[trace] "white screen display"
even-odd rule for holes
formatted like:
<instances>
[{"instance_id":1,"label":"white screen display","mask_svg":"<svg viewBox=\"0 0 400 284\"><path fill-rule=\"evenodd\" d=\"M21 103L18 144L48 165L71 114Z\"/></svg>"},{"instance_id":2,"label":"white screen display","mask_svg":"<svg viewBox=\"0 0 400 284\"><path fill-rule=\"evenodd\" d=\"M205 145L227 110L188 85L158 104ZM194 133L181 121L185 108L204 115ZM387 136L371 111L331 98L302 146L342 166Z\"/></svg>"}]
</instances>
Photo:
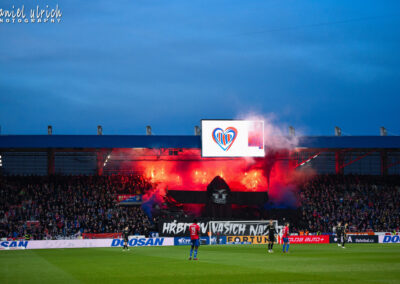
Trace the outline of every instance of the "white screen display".
<instances>
[{"instance_id":1,"label":"white screen display","mask_svg":"<svg viewBox=\"0 0 400 284\"><path fill-rule=\"evenodd\" d=\"M264 121L232 120L201 120L202 138L202 157L264 157Z\"/></svg>"}]
</instances>

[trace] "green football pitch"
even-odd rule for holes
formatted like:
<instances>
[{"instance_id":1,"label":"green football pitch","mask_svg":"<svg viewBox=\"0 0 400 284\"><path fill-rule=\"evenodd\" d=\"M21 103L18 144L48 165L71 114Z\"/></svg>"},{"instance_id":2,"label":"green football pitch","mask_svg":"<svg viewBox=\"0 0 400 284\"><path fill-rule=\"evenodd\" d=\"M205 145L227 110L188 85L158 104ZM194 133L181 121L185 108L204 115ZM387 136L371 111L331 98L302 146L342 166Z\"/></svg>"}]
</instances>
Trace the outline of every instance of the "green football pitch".
<instances>
[{"instance_id":1,"label":"green football pitch","mask_svg":"<svg viewBox=\"0 0 400 284\"><path fill-rule=\"evenodd\" d=\"M345 250L334 244L327 245L291 245L290 254L282 254L280 245L274 247L275 253L268 254L264 245L203 246L199 248L198 261L188 261L189 246L161 247L135 247L126 252L118 248L64 249L40 250L0 251L0 283L115 283L305 283L309 282L318 283L400 283L400 245L392 244L349 244Z\"/></svg>"}]
</instances>

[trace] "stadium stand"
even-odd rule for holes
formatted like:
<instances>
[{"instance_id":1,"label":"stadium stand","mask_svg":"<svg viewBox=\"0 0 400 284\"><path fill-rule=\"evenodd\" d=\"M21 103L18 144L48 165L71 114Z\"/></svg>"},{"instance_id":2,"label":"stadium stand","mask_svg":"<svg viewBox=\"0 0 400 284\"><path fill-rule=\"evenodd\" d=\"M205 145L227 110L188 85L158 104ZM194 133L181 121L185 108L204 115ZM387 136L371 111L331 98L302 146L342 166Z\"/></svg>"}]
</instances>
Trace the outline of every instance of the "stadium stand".
<instances>
[{"instance_id":1,"label":"stadium stand","mask_svg":"<svg viewBox=\"0 0 400 284\"><path fill-rule=\"evenodd\" d=\"M357 176L353 175L319 175L301 187L299 194L299 199L301 203L301 228L313 232L331 232L332 228L340 221L344 223L348 223L351 230L356 232L375 231L398 231L400 227L400 180L399 176L383 176L361 175Z\"/></svg>"},{"instance_id":2,"label":"stadium stand","mask_svg":"<svg viewBox=\"0 0 400 284\"><path fill-rule=\"evenodd\" d=\"M116 193L144 193L150 186L143 177L135 175L129 176L4 176L0 176L0 237L17 238L30 234L33 239L48 239L76 237L83 233L108 233L121 232L123 227L127 225L131 228L132 234L147 235L151 226L148 216L137 206L129 207L119 206L116 199Z\"/></svg>"},{"instance_id":3,"label":"stadium stand","mask_svg":"<svg viewBox=\"0 0 400 284\"><path fill-rule=\"evenodd\" d=\"M28 233L35 239L75 238L84 233L112 233L121 232L123 227L127 225L132 229L131 234L148 235L156 219L150 220L140 207L136 206L127 207L119 206L115 195L119 193L144 193L151 188L151 184L139 175L114 175L106 176L0 176L0 237L13 238L20 238ZM292 216L293 225L294 229L312 232L332 232L332 228L340 221L349 223L351 231L398 231L400 227L400 184L398 176L326 175L319 175L301 186L298 195L301 207L294 211L283 211L278 219L287 218L295 212L301 216ZM164 209L164 219L170 214L171 219L176 217ZM177 208L170 208L172 213ZM247 216L251 219L255 216Z\"/></svg>"},{"instance_id":4,"label":"stadium stand","mask_svg":"<svg viewBox=\"0 0 400 284\"><path fill-rule=\"evenodd\" d=\"M174 163L184 165L184 162L202 163L200 136L142 135L0 135L0 237L13 238L23 237L27 231L34 239L63 238L77 237L84 233L121 233L123 225L128 224L132 229L132 234L147 235L160 219L177 220L189 217L185 205L168 193L161 202L152 205L153 216L149 218L139 206L122 207L118 203L117 194L143 194L155 187L136 167L136 163ZM292 231L331 232L338 221L349 222L351 231L386 231L399 230L400 186L400 136L299 136L296 151L284 151L276 155L276 165L283 171L299 171L310 169L317 175L311 180L298 186L298 208L261 207L257 204L246 207L239 215L232 214L233 218L250 219L271 219L291 221ZM173 186L168 192L174 192Z\"/></svg>"}]
</instances>

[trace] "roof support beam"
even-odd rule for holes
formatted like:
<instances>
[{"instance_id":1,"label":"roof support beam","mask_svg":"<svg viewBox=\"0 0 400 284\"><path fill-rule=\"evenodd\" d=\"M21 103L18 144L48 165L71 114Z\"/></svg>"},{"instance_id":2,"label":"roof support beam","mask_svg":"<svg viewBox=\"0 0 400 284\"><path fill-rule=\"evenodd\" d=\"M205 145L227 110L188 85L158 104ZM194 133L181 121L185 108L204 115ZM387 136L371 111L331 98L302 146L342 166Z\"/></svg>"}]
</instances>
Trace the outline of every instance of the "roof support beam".
<instances>
[{"instance_id":1,"label":"roof support beam","mask_svg":"<svg viewBox=\"0 0 400 284\"><path fill-rule=\"evenodd\" d=\"M47 156L48 159L47 160L48 175L54 175L55 173L55 156L54 149L48 149Z\"/></svg>"},{"instance_id":2,"label":"roof support beam","mask_svg":"<svg viewBox=\"0 0 400 284\"><path fill-rule=\"evenodd\" d=\"M352 164L370 155L375 152L377 151L369 151L371 152L367 152L366 154L360 156L355 159L350 161L347 163L342 165L342 169L343 168Z\"/></svg>"},{"instance_id":3,"label":"roof support beam","mask_svg":"<svg viewBox=\"0 0 400 284\"><path fill-rule=\"evenodd\" d=\"M387 151L384 151L384 150L380 152L381 156L381 175L387 175L388 173L388 158Z\"/></svg>"},{"instance_id":4,"label":"roof support beam","mask_svg":"<svg viewBox=\"0 0 400 284\"><path fill-rule=\"evenodd\" d=\"M302 161L294 166L294 168L298 168L298 167L303 165L309 162L321 154L321 152L318 152L318 153L311 156L309 158Z\"/></svg>"},{"instance_id":5,"label":"roof support beam","mask_svg":"<svg viewBox=\"0 0 400 284\"><path fill-rule=\"evenodd\" d=\"M344 154L343 151L335 151L335 170L336 174L342 174L344 173L343 169L344 167L343 165L344 161L344 157L343 159Z\"/></svg>"},{"instance_id":6,"label":"roof support beam","mask_svg":"<svg viewBox=\"0 0 400 284\"><path fill-rule=\"evenodd\" d=\"M101 176L102 174L103 176L103 172L104 168L103 166L104 160L104 154L102 150L99 150L96 154L97 166L96 171L97 169L97 175Z\"/></svg>"}]
</instances>

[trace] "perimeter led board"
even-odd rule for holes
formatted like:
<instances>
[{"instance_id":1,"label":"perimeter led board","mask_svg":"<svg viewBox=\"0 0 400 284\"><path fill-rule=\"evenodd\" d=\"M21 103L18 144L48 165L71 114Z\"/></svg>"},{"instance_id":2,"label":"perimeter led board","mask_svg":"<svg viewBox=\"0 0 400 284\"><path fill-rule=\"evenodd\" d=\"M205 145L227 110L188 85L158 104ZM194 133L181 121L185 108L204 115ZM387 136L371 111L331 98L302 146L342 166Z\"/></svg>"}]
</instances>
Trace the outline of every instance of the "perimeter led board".
<instances>
[{"instance_id":1,"label":"perimeter led board","mask_svg":"<svg viewBox=\"0 0 400 284\"><path fill-rule=\"evenodd\" d=\"M232 120L201 120L202 138L202 157L264 157L264 121Z\"/></svg>"}]
</instances>

